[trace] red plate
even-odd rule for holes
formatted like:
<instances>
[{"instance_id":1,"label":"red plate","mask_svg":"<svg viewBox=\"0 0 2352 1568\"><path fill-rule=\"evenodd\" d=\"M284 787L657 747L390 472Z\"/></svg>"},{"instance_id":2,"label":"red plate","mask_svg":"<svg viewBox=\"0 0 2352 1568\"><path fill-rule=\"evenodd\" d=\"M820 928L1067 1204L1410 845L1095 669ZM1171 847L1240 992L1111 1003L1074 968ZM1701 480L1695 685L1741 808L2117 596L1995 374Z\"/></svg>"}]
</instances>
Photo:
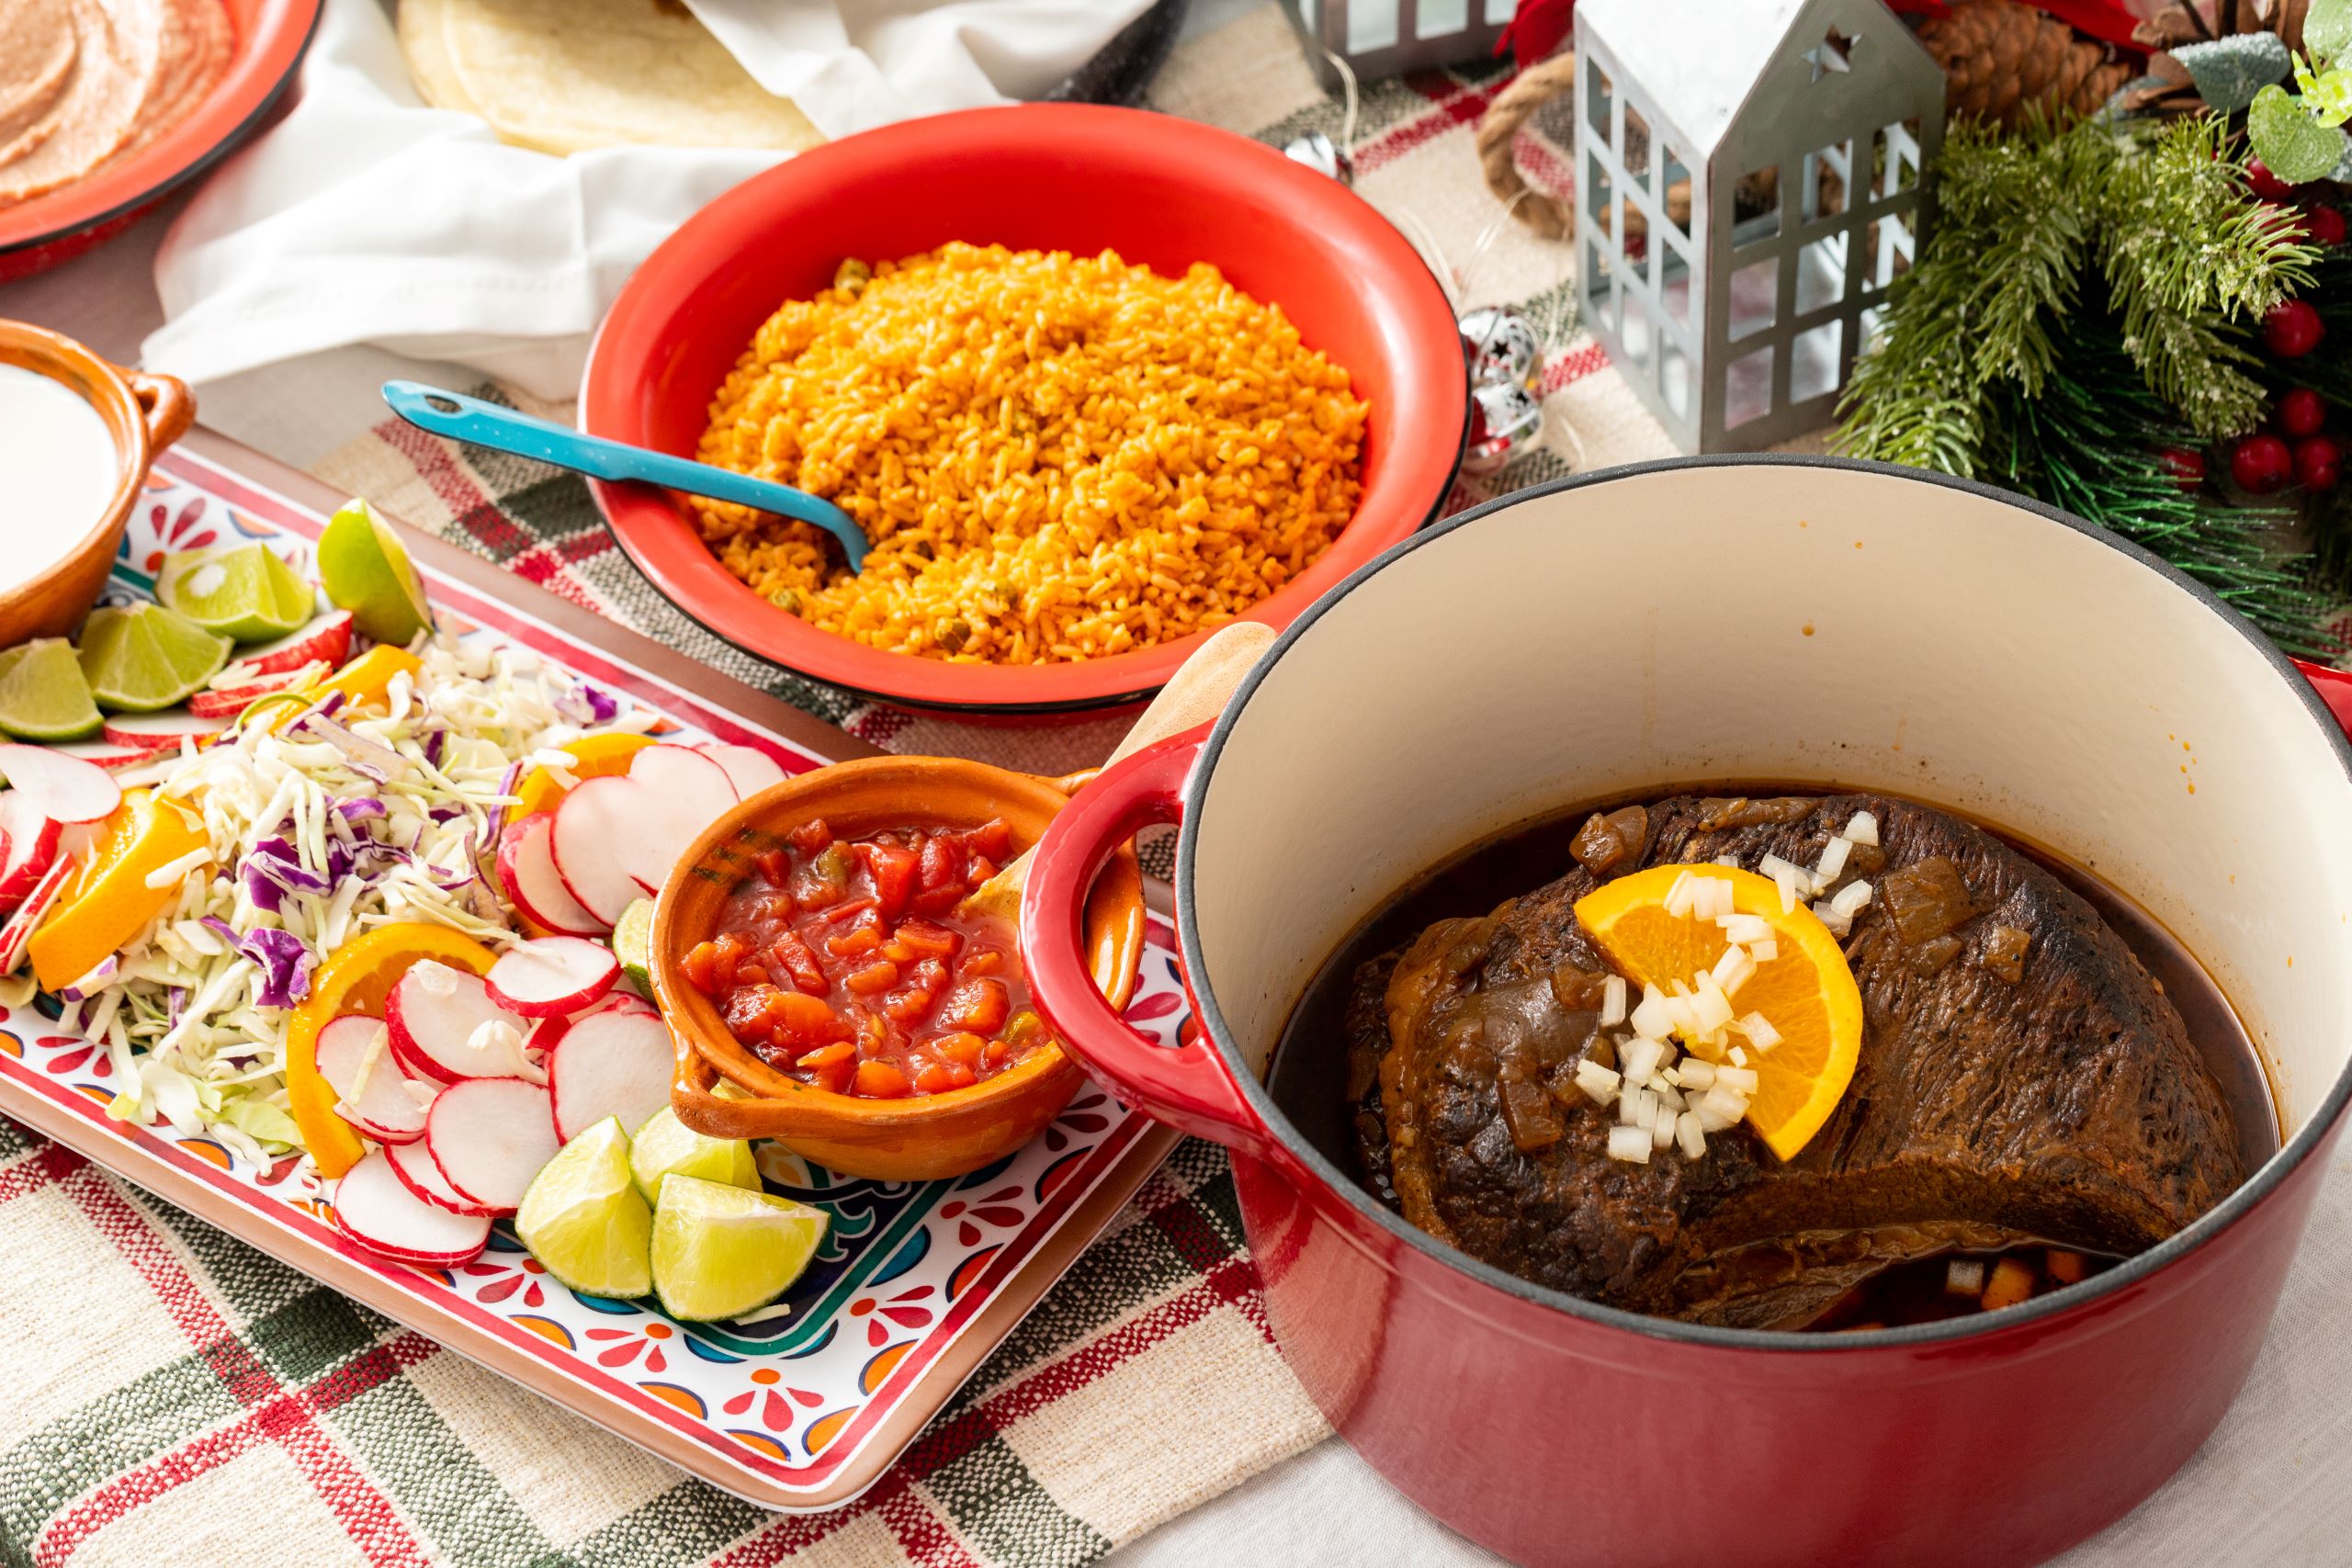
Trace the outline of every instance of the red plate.
<instances>
[{"instance_id":1,"label":"red plate","mask_svg":"<svg viewBox=\"0 0 2352 1568\"><path fill-rule=\"evenodd\" d=\"M949 113L855 135L789 160L729 191L688 220L638 269L602 326L584 375L580 423L589 433L691 457L706 424L710 399L757 328L782 301L827 288L842 258L900 258L956 240L1091 254L1106 248L1169 275L1206 260L1253 297L1280 304L1309 344L1348 368L1370 409L1357 515L1317 563L1251 614L1279 629L1355 568L1435 516L1449 490L1464 435L1468 401L1457 329L1444 293L1411 245L1362 197L1269 148L1222 130L1143 111L1076 105L1033 105ZM821 631L770 604L729 573L704 547L678 501L653 487L597 482L596 496L621 547L667 597L716 635L748 652L829 682L899 704L973 714L1051 714L1132 703L1148 696L1188 654L1193 638L1084 663L1013 667L954 663L873 649Z\"/></svg>"},{"instance_id":2,"label":"red plate","mask_svg":"<svg viewBox=\"0 0 2352 1568\"><path fill-rule=\"evenodd\" d=\"M131 156L107 164L86 178L26 203L0 208L0 281L31 275L87 250L127 227L170 190L215 164L263 121L290 81L314 30L322 0L224 0L237 39L229 70L206 100L170 131Z\"/></svg>"}]
</instances>

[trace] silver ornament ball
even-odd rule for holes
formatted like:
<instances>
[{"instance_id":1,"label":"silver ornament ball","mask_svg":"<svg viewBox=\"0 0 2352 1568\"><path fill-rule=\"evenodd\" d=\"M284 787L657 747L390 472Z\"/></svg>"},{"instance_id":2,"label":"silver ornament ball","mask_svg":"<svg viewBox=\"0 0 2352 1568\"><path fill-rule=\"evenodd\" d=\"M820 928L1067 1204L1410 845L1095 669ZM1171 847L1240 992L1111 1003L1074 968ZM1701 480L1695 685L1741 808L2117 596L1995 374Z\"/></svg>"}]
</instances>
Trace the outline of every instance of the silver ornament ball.
<instances>
[{"instance_id":1,"label":"silver ornament ball","mask_svg":"<svg viewBox=\"0 0 2352 1568\"><path fill-rule=\"evenodd\" d=\"M1470 437L1461 467L1464 472L1475 475L1492 474L1537 448L1543 438L1544 415L1541 402L1526 386L1515 381L1487 381L1473 386Z\"/></svg>"},{"instance_id":2,"label":"silver ornament ball","mask_svg":"<svg viewBox=\"0 0 2352 1568\"><path fill-rule=\"evenodd\" d=\"M1461 314L1458 322L1465 362L1475 385L1500 383L1521 386L1532 392L1539 390L1543 355L1542 343L1531 321L1510 307L1481 307Z\"/></svg>"},{"instance_id":3,"label":"silver ornament ball","mask_svg":"<svg viewBox=\"0 0 2352 1568\"><path fill-rule=\"evenodd\" d=\"M1338 181L1344 186L1353 186L1354 168L1351 158L1324 132L1318 130L1295 138L1283 148L1285 156Z\"/></svg>"}]
</instances>

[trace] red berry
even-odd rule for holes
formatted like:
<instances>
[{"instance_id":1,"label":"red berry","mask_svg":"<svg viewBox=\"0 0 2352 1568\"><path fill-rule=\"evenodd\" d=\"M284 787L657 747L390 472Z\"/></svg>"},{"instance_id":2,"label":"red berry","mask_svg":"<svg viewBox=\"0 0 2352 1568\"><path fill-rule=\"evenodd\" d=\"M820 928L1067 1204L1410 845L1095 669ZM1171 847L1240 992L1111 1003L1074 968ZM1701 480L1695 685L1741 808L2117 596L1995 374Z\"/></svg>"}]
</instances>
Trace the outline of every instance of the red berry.
<instances>
[{"instance_id":1,"label":"red berry","mask_svg":"<svg viewBox=\"0 0 2352 1568\"><path fill-rule=\"evenodd\" d=\"M2289 197L2294 188L2273 174L2259 158L2249 159L2247 169L2247 185L2255 196L2271 200L2283 200Z\"/></svg>"},{"instance_id":2,"label":"red berry","mask_svg":"<svg viewBox=\"0 0 2352 1568\"><path fill-rule=\"evenodd\" d=\"M2185 491L2192 492L2200 488L2205 477L2205 460L2202 452L2183 447L2166 447L2159 450L2156 455L2158 467L2173 478L2178 487Z\"/></svg>"},{"instance_id":3,"label":"red berry","mask_svg":"<svg viewBox=\"0 0 2352 1568\"><path fill-rule=\"evenodd\" d=\"M2280 432L2290 437L2306 437L2315 434L2325 423L2325 405L2319 394L2308 388L2293 388L2282 394L2276 404L2276 422Z\"/></svg>"},{"instance_id":4,"label":"red berry","mask_svg":"<svg viewBox=\"0 0 2352 1568\"><path fill-rule=\"evenodd\" d=\"M2320 491L2333 489L2339 480L2342 453L2335 440L2324 435L2314 435L2299 442L2294 452L2294 467L2297 481L2306 490Z\"/></svg>"},{"instance_id":5,"label":"red berry","mask_svg":"<svg viewBox=\"0 0 2352 1568\"><path fill-rule=\"evenodd\" d=\"M2263 327L2265 343L2272 354L2278 358L2298 358L2312 353L2324 337L2324 326L2315 308L2302 299L2288 299L2274 307L2265 320Z\"/></svg>"},{"instance_id":6,"label":"red berry","mask_svg":"<svg viewBox=\"0 0 2352 1568\"><path fill-rule=\"evenodd\" d=\"M2301 225L2303 237L2310 243L2322 247L2333 247L2342 243L2346 236L2346 222L2341 211L2332 206L2315 205L2305 209Z\"/></svg>"},{"instance_id":7,"label":"red berry","mask_svg":"<svg viewBox=\"0 0 2352 1568\"><path fill-rule=\"evenodd\" d=\"M2230 457L2231 476L2240 489L2255 494L2267 494L2285 488L2293 479L2293 462L2286 442L2269 434L2257 434L2240 439Z\"/></svg>"}]
</instances>

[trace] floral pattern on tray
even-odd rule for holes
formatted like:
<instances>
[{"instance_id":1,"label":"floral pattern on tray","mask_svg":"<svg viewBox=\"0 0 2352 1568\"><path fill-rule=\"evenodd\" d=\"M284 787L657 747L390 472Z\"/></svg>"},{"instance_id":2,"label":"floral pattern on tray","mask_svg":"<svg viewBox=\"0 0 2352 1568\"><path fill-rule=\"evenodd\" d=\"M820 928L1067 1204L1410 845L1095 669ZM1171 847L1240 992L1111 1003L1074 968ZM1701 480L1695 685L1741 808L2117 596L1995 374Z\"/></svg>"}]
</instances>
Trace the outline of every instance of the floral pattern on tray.
<instances>
[{"instance_id":1,"label":"floral pattern on tray","mask_svg":"<svg viewBox=\"0 0 2352 1568\"><path fill-rule=\"evenodd\" d=\"M863 1438L1073 1206L1107 1176L1145 1125L1098 1087L1086 1086L1045 1134L1011 1157L959 1179L916 1183L840 1177L771 1144L756 1150L768 1190L824 1208L833 1222L820 1251L775 1314L747 1323L679 1324L649 1303L578 1297L547 1275L501 1220L481 1257L455 1269L407 1269L337 1246L413 1292L440 1295L469 1319L718 1450L777 1483L815 1483L858 1451ZM332 1207L314 1171L290 1156L260 1169L212 1139L159 1125L135 1129L107 1118L113 1066L105 1050L56 1031L57 1001L41 996L26 1007L0 1010L0 1076L119 1136L154 1141L171 1158L279 1224L332 1235ZM106 597L120 602L144 596L165 551L210 547L232 538L262 538L307 576L318 520L266 493L237 506L209 488L158 472L134 517ZM657 713L656 732L759 745L795 773L827 760L703 705L695 698L453 584L428 581L443 623L466 636L525 644ZM1188 1015L1175 962L1157 924L1127 1017L1169 1045Z\"/></svg>"}]
</instances>

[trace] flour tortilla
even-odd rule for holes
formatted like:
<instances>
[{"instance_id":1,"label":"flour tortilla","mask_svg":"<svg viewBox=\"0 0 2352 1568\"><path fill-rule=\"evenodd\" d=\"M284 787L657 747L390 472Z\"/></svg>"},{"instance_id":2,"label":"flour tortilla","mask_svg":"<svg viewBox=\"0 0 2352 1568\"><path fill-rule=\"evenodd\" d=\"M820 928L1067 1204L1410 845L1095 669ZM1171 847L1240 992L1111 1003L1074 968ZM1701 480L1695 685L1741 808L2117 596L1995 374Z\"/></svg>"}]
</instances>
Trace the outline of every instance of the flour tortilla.
<instances>
[{"instance_id":1,"label":"flour tortilla","mask_svg":"<svg viewBox=\"0 0 2352 1568\"><path fill-rule=\"evenodd\" d=\"M0 0L0 168L26 155L56 128L51 111L73 76L76 51L72 0Z\"/></svg>"},{"instance_id":2,"label":"flour tortilla","mask_svg":"<svg viewBox=\"0 0 2352 1568\"><path fill-rule=\"evenodd\" d=\"M235 39L232 24L222 0L161 0L163 24L155 87L139 117L133 133L117 155L123 156L147 146L176 125L207 98L227 73L233 57Z\"/></svg>"},{"instance_id":3,"label":"flour tortilla","mask_svg":"<svg viewBox=\"0 0 2352 1568\"><path fill-rule=\"evenodd\" d=\"M401 35L421 93L436 105L476 112L509 142L559 154L624 143L801 150L821 143L823 137L789 100L766 92L692 16L650 0L401 0ZM437 17L438 40L429 36Z\"/></svg>"},{"instance_id":4,"label":"flour tortilla","mask_svg":"<svg viewBox=\"0 0 2352 1568\"><path fill-rule=\"evenodd\" d=\"M28 153L0 168L0 204L30 198L75 181L116 152L129 140L155 85L160 62L162 22L159 0L72 0L77 55L73 77L50 110L51 129Z\"/></svg>"}]
</instances>

